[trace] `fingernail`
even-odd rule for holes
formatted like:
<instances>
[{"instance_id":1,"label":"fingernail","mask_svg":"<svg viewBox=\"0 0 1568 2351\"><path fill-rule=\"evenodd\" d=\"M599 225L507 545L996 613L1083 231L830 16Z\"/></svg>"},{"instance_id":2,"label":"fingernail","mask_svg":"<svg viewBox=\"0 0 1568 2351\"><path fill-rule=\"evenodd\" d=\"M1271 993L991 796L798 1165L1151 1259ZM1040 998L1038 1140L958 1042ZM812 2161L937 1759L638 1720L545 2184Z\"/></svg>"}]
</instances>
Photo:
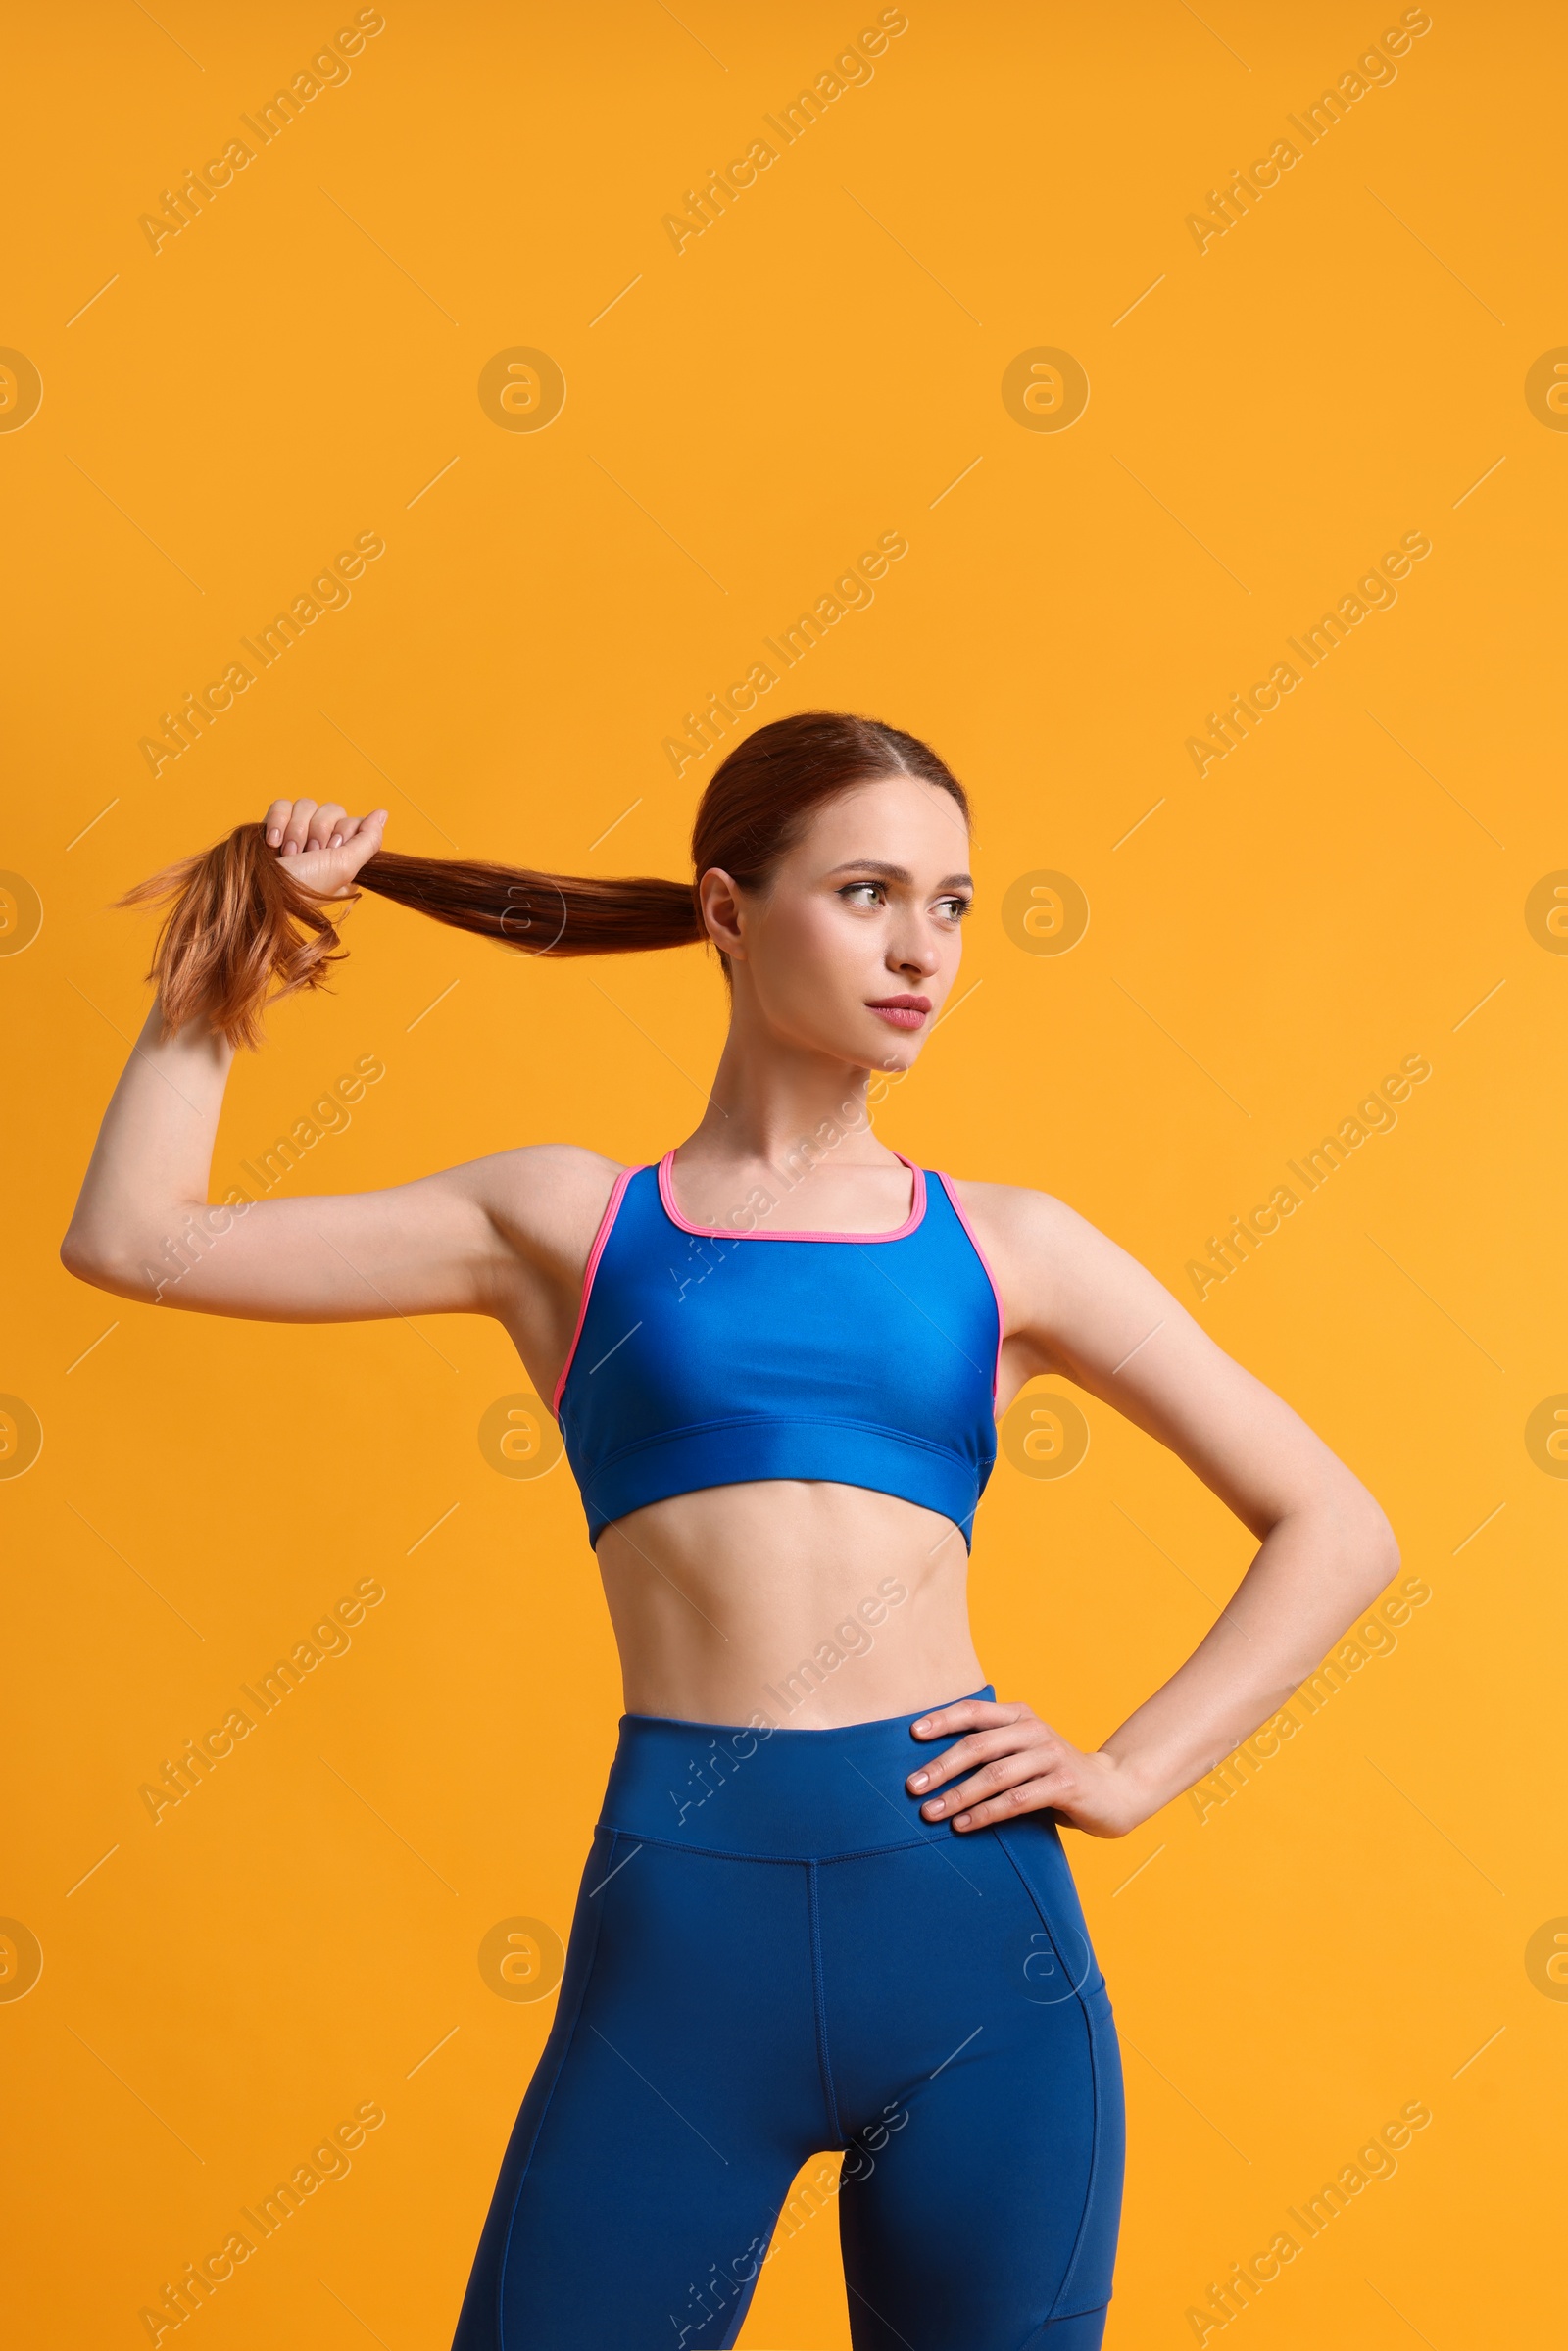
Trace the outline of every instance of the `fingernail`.
<instances>
[{"instance_id":1,"label":"fingernail","mask_svg":"<svg viewBox=\"0 0 1568 2351\"><path fill-rule=\"evenodd\" d=\"M913 1775L910 1784L916 1789L922 1788L928 1785L928 1774L923 1772Z\"/></svg>"},{"instance_id":2,"label":"fingernail","mask_svg":"<svg viewBox=\"0 0 1568 2351\"><path fill-rule=\"evenodd\" d=\"M971 1816L967 1813L956 1817L954 1824L956 1828L965 1828L970 1825Z\"/></svg>"},{"instance_id":3,"label":"fingernail","mask_svg":"<svg viewBox=\"0 0 1568 2351\"><path fill-rule=\"evenodd\" d=\"M917 1734L929 1730L931 1726L928 1719L922 1719L914 1722L913 1729Z\"/></svg>"},{"instance_id":4,"label":"fingernail","mask_svg":"<svg viewBox=\"0 0 1568 2351\"><path fill-rule=\"evenodd\" d=\"M267 840L270 846L276 847L281 839L281 832L279 828L273 828L267 833Z\"/></svg>"},{"instance_id":5,"label":"fingernail","mask_svg":"<svg viewBox=\"0 0 1568 2351\"><path fill-rule=\"evenodd\" d=\"M335 848L342 845L342 838L341 834L334 832L327 846L330 848Z\"/></svg>"}]
</instances>

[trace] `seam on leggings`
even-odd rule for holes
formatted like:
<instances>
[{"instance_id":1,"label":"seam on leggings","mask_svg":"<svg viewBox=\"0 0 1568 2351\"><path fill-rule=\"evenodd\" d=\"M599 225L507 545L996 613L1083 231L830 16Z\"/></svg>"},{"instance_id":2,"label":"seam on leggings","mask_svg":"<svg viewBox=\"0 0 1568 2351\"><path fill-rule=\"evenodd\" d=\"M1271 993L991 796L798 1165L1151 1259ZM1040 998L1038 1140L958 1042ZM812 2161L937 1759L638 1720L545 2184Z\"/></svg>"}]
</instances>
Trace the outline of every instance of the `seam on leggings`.
<instances>
[{"instance_id":1,"label":"seam on leggings","mask_svg":"<svg viewBox=\"0 0 1568 2351\"><path fill-rule=\"evenodd\" d=\"M506 2351L505 2284L516 2213L538 2140L575 2037L588 1986L593 1975L604 1906L595 1907L591 1941L587 1950L577 1997L531 2141L520 2168L509 2214L498 2271L496 2294L496 2340L498 2351ZM615 1846L621 1833L612 1830L608 1861L613 1865Z\"/></svg>"},{"instance_id":2,"label":"seam on leggings","mask_svg":"<svg viewBox=\"0 0 1568 2351\"><path fill-rule=\"evenodd\" d=\"M1096 2316L1109 2308L1108 2301L1082 2307L1069 2312L1058 2312L1044 2322L1041 2327L1029 2335L1020 2347L1020 2351L1050 2351L1049 2337L1059 2326L1063 2326L1078 2318Z\"/></svg>"},{"instance_id":3,"label":"seam on leggings","mask_svg":"<svg viewBox=\"0 0 1568 2351\"><path fill-rule=\"evenodd\" d=\"M1082 2315L1063 2308L1083 2248L1101 2167L1102 2096L1093 2025L1080 1988L1075 1988L1074 1997L1086 2036L1093 2113L1090 2159L1081 2214L1073 2244L1056 2296L1047 2314L1046 2325L1059 2317ZM1002 1824L998 1824L998 1840L1013 1868L1050 1939L1052 1947L1069 1982L1071 1978L1055 1930L1013 1851ZM1102 2306L1099 2303L1087 2307L1094 2310Z\"/></svg>"},{"instance_id":4,"label":"seam on leggings","mask_svg":"<svg viewBox=\"0 0 1568 2351\"><path fill-rule=\"evenodd\" d=\"M828 2045L822 1967L816 1861L806 1864L809 1922L813 2002L819 2066L833 2143L843 2143L844 2133L837 2105Z\"/></svg>"},{"instance_id":5,"label":"seam on leggings","mask_svg":"<svg viewBox=\"0 0 1568 2351\"><path fill-rule=\"evenodd\" d=\"M716 1858L764 1863L785 1867L825 1866L837 1862L871 1858L886 1852L905 1851L951 1841L946 1833L935 1837L917 1835L893 1843L872 1845L827 1854L777 1854L731 1848L710 1847L682 1839L662 1839L630 1830L617 1829L611 1831L608 1823L597 1824L617 1837L634 1838L639 1845Z\"/></svg>"}]
</instances>

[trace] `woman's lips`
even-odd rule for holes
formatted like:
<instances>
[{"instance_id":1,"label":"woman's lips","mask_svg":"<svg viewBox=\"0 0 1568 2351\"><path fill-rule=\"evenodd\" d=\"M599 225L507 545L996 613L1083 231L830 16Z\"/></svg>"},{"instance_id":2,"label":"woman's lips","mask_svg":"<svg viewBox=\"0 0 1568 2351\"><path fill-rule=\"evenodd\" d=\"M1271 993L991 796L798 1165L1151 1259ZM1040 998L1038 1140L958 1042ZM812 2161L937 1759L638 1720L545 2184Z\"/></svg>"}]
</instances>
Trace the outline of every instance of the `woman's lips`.
<instances>
[{"instance_id":1,"label":"woman's lips","mask_svg":"<svg viewBox=\"0 0 1568 2351\"><path fill-rule=\"evenodd\" d=\"M867 1007L894 1026L907 1030L919 1029L931 1009L930 999L910 994L901 994L882 1000L868 1002Z\"/></svg>"}]
</instances>

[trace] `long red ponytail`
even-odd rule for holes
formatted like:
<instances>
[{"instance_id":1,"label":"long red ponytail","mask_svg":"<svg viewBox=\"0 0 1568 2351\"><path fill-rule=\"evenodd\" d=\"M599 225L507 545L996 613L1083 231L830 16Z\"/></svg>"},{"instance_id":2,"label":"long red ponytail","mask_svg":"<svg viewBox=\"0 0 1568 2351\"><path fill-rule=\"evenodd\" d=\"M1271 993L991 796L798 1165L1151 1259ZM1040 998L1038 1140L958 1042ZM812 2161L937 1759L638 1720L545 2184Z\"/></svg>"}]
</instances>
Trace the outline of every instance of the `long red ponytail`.
<instances>
[{"instance_id":1,"label":"long red ponytail","mask_svg":"<svg viewBox=\"0 0 1568 2351\"><path fill-rule=\"evenodd\" d=\"M568 876L485 862L376 853L361 869L351 896L328 900L300 883L267 843L260 823L246 823L219 843L137 885L119 903L167 905L150 976L159 985L166 1034L199 1018L243 1046L258 1043L268 998L320 986L343 952L331 913L365 889L456 927L533 953L562 956L639 952L699 942L707 936L694 881ZM969 808L961 785L928 745L878 720L813 710L763 725L732 749L710 778L697 811L691 843L695 878L717 866L748 889L762 889L819 804L858 784L888 775L906 774L950 793L968 821Z\"/></svg>"}]
</instances>

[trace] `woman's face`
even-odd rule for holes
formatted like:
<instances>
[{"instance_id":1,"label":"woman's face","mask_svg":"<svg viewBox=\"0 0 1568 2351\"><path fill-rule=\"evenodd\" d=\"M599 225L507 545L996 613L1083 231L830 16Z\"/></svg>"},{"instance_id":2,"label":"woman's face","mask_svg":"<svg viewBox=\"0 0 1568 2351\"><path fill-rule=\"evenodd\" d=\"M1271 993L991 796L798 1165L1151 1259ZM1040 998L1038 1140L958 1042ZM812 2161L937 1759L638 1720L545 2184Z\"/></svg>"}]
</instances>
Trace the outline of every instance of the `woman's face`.
<instances>
[{"instance_id":1,"label":"woman's face","mask_svg":"<svg viewBox=\"0 0 1568 2351\"><path fill-rule=\"evenodd\" d=\"M737 1016L760 1020L784 1043L858 1067L898 1073L909 1067L939 1017L959 965L961 921L972 898L966 823L951 793L911 777L897 776L851 787L822 806L764 892L743 892L715 868L703 878L703 900L712 935L731 959Z\"/></svg>"}]
</instances>

